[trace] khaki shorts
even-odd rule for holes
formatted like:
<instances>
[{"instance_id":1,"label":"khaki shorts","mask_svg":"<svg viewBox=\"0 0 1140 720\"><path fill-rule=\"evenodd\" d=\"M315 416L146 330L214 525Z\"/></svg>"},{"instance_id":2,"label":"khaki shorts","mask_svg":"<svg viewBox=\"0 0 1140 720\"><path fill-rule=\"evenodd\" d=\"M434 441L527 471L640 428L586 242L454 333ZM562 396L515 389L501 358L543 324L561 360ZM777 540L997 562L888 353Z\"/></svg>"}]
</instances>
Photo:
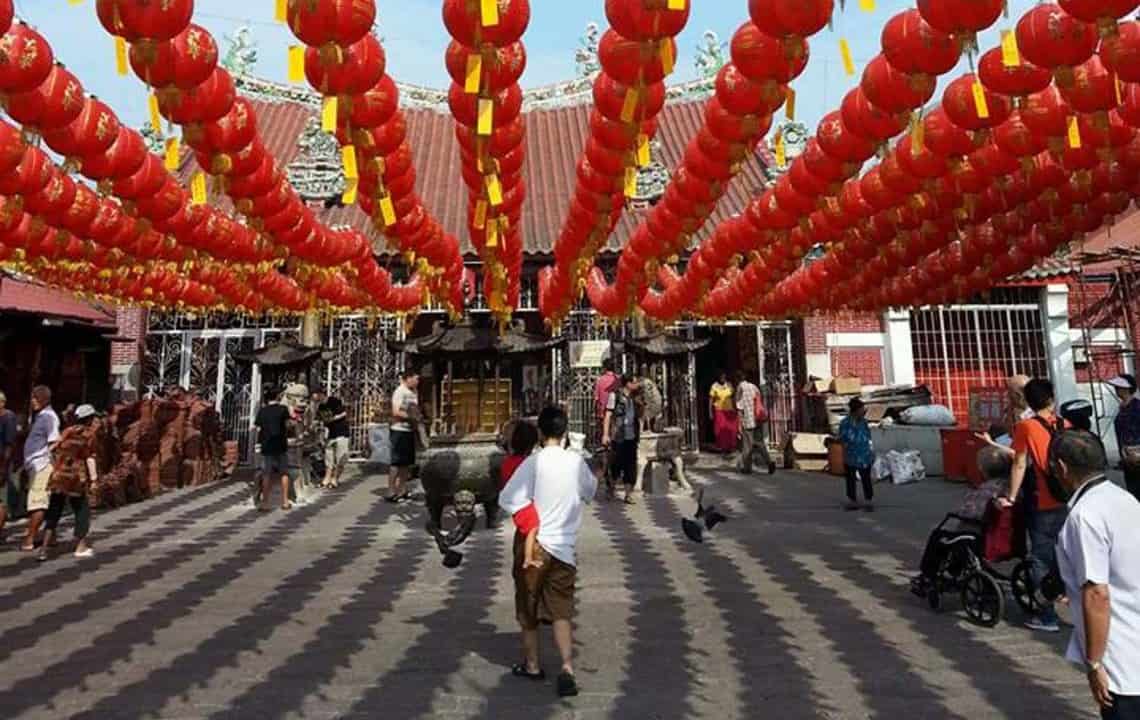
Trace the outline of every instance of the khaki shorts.
<instances>
[{"instance_id":1,"label":"khaki shorts","mask_svg":"<svg viewBox=\"0 0 1140 720\"><path fill-rule=\"evenodd\" d=\"M524 629L534 629L541 623L549 624L558 620L571 620L574 612L576 576L576 568L552 556L539 545L536 548L536 559L542 562L542 567L524 570L522 566L525 558L525 536L516 532L513 551L514 561L512 574L515 584L516 618Z\"/></svg>"},{"instance_id":2,"label":"khaki shorts","mask_svg":"<svg viewBox=\"0 0 1140 720\"><path fill-rule=\"evenodd\" d=\"M34 472L28 489L27 502L27 512L46 511L50 503L50 493L48 488L53 469L50 464L41 470Z\"/></svg>"},{"instance_id":3,"label":"khaki shorts","mask_svg":"<svg viewBox=\"0 0 1140 720\"><path fill-rule=\"evenodd\" d=\"M349 458L349 438L345 437L330 439L325 446L324 455L324 459L326 467L337 471L343 470Z\"/></svg>"}]
</instances>

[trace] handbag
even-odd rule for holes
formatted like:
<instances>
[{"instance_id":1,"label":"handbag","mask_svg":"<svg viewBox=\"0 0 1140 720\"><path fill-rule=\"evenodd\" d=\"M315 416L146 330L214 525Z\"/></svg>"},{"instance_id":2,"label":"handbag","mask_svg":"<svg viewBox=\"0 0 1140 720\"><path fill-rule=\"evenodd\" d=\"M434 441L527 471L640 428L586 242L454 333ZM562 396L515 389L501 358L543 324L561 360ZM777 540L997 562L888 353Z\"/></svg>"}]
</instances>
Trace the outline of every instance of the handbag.
<instances>
[{"instance_id":1,"label":"handbag","mask_svg":"<svg viewBox=\"0 0 1140 720\"><path fill-rule=\"evenodd\" d=\"M754 399L754 419L757 424L762 424L767 422L769 418L769 414L759 394L757 394Z\"/></svg>"}]
</instances>

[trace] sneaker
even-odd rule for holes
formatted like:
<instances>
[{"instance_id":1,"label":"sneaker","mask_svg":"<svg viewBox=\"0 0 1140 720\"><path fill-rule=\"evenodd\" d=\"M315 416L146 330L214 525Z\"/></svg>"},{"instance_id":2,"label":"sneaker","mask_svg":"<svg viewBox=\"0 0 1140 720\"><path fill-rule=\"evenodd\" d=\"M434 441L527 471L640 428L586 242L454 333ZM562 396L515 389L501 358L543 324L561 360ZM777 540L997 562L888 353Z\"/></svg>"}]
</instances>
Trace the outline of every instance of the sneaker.
<instances>
[{"instance_id":1,"label":"sneaker","mask_svg":"<svg viewBox=\"0 0 1140 720\"><path fill-rule=\"evenodd\" d=\"M846 511L854 511L859 509L861 507L857 502L849 501L844 504L843 509Z\"/></svg>"},{"instance_id":2,"label":"sneaker","mask_svg":"<svg viewBox=\"0 0 1140 720\"><path fill-rule=\"evenodd\" d=\"M1035 617L1025 621L1024 625L1029 629L1042 632L1052 633L1056 633L1060 631L1060 627L1056 620L1041 619Z\"/></svg>"},{"instance_id":3,"label":"sneaker","mask_svg":"<svg viewBox=\"0 0 1140 720\"><path fill-rule=\"evenodd\" d=\"M90 558L94 557L95 551L89 547L83 550L78 550L74 552L74 557L83 559L86 558Z\"/></svg>"}]
</instances>

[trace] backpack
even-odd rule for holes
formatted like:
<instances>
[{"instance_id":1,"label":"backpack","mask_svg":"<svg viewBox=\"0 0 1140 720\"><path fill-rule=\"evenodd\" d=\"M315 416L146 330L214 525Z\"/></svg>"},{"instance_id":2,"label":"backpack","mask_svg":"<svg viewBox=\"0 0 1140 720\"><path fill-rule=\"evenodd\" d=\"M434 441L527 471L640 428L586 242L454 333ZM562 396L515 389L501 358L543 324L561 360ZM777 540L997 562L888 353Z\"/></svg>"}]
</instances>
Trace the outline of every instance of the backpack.
<instances>
[{"instance_id":1,"label":"backpack","mask_svg":"<svg viewBox=\"0 0 1140 720\"><path fill-rule=\"evenodd\" d=\"M1061 503L1068 493L1063 487L1058 478L1053 474L1049 468L1039 468L1034 465L1033 470L1035 477L1043 480L1050 495L1054 501ZM1052 455L1052 448L1055 441L1066 429L1064 418L1058 417L1056 423L1052 424L1037 415L1031 419L1041 425L1050 435L1050 451L1048 455ZM1034 492L1038 491L1036 481L1032 486Z\"/></svg>"},{"instance_id":2,"label":"backpack","mask_svg":"<svg viewBox=\"0 0 1140 720\"><path fill-rule=\"evenodd\" d=\"M754 418L757 425L765 423L769 420L769 414L763 401L761 396L758 391L754 398Z\"/></svg>"}]
</instances>

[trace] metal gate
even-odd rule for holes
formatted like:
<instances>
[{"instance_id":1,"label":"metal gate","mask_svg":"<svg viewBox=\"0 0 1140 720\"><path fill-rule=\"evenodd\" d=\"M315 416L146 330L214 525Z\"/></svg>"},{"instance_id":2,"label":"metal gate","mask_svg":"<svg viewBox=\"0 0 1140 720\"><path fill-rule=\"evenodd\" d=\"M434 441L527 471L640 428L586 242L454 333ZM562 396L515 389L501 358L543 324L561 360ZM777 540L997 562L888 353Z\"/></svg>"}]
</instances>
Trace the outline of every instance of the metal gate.
<instances>
[{"instance_id":1,"label":"metal gate","mask_svg":"<svg viewBox=\"0 0 1140 720\"><path fill-rule=\"evenodd\" d=\"M586 367L581 368L571 365L569 344L565 348L552 350L553 374L557 401L562 403L568 412L570 431L584 434L588 445L592 447L598 439L600 432L594 406L594 385L601 372L599 368ZM595 320L599 317L591 310L576 310L569 314L563 324L562 333L570 343L585 341L608 341L624 338L627 333L627 324L612 329ZM614 358L618 372L622 371L622 358Z\"/></svg>"},{"instance_id":2,"label":"metal gate","mask_svg":"<svg viewBox=\"0 0 1140 720\"><path fill-rule=\"evenodd\" d=\"M1050 368L1039 288L1012 288L995 291L991 303L933 307L911 311L911 335L917 382L928 386L936 401L950 408L963 422L969 413L969 393L972 388L1002 386L1011 375L1023 374L1033 377L1049 377Z\"/></svg>"},{"instance_id":3,"label":"metal gate","mask_svg":"<svg viewBox=\"0 0 1140 720\"><path fill-rule=\"evenodd\" d=\"M764 324L758 326L759 358L763 383L761 390L770 417L768 439L770 445L782 448L790 436L801 429L799 399L799 388L802 383L802 374L797 369L797 360L803 358L801 326L790 323Z\"/></svg>"},{"instance_id":4,"label":"metal gate","mask_svg":"<svg viewBox=\"0 0 1140 720\"><path fill-rule=\"evenodd\" d=\"M158 393L169 387L181 387L192 391L215 406L221 416L225 440L238 441L240 457L247 462L252 459L254 443L251 434L253 419L261 401L261 379L257 367L233 361L234 355L251 351L268 343L299 336L300 325L287 320L277 327L272 319L247 318L234 315L163 313L151 312L149 316L142 380L144 392Z\"/></svg>"},{"instance_id":5,"label":"metal gate","mask_svg":"<svg viewBox=\"0 0 1140 720\"><path fill-rule=\"evenodd\" d=\"M385 416L384 408L400 379L402 354L390 352L388 340L400 340L403 336L402 323L395 317L370 318L365 316L342 316L334 319L327 328L326 346L336 354L327 364L323 375L328 395L338 397L345 405L350 428L350 454L355 457L363 456L367 451L368 428L378 415Z\"/></svg>"}]
</instances>

